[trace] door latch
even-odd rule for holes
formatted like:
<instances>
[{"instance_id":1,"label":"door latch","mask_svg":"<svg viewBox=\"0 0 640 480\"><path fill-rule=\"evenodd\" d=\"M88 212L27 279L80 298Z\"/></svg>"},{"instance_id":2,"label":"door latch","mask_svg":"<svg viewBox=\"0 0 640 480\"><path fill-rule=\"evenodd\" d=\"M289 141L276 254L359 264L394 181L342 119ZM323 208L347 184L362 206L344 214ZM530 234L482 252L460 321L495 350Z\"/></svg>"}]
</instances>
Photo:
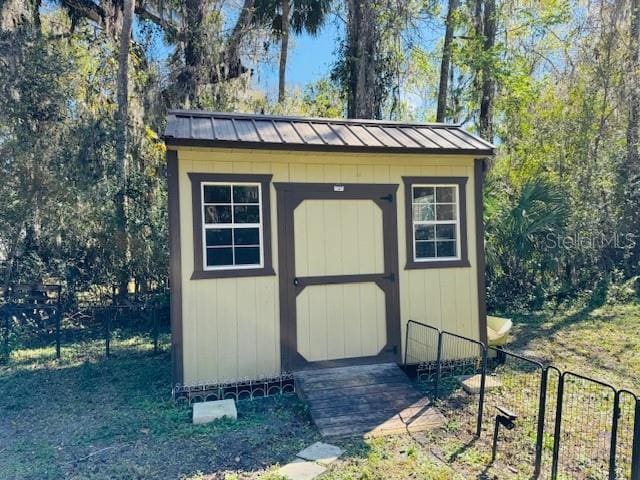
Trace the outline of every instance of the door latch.
<instances>
[{"instance_id":1,"label":"door latch","mask_svg":"<svg viewBox=\"0 0 640 480\"><path fill-rule=\"evenodd\" d=\"M299 286L300 282L298 278L297 277L293 279L293 285L295 286Z\"/></svg>"}]
</instances>

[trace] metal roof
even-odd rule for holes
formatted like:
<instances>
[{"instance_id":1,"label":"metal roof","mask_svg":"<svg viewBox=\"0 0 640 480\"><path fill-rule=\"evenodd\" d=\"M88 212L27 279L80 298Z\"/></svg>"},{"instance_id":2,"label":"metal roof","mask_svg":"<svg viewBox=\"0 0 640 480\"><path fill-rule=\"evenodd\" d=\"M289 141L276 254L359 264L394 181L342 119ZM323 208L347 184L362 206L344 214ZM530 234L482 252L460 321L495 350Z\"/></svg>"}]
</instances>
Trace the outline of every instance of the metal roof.
<instances>
[{"instance_id":1,"label":"metal roof","mask_svg":"<svg viewBox=\"0 0 640 480\"><path fill-rule=\"evenodd\" d=\"M275 149L304 150L389 152L492 155L495 149L492 144L464 130L460 125L442 124L425 124L353 119L334 119L268 116L256 114L222 113L197 111L173 110L168 112L168 120L164 135L165 142L169 145Z\"/></svg>"}]
</instances>

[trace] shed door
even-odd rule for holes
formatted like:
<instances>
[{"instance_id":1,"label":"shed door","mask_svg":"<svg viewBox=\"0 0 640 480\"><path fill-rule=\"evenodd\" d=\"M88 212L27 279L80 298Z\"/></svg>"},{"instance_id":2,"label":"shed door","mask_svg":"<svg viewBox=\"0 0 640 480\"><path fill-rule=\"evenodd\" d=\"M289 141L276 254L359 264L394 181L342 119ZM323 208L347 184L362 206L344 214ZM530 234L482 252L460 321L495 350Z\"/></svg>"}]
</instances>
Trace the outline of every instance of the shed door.
<instances>
[{"instance_id":1,"label":"shed door","mask_svg":"<svg viewBox=\"0 0 640 480\"><path fill-rule=\"evenodd\" d=\"M282 295L287 300L281 311L283 368L292 369L312 365L367 363L378 361L392 361L397 359L399 347L399 315L397 283L397 232L395 194L396 186L381 185L286 184L278 186L280 230L279 243L281 263L280 272Z\"/></svg>"}]
</instances>

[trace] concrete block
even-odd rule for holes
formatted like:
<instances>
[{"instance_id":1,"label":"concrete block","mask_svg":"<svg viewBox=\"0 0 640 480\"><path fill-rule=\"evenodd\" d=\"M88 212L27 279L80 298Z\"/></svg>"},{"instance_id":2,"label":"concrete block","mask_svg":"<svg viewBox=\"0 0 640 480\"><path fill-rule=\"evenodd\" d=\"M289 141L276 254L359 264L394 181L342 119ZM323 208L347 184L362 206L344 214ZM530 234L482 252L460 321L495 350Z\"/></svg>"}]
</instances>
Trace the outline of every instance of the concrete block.
<instances>
[{"instance_id":1,"label":"concrete block","mask_svg":"<svg viewBox=\"0 0 640 480\"><path fill-rule=\"evenodd\" d=\"M326 471L325 467L313 462L300 460L295 460L290 463L280 468L277 473L282 476L290 480L311 480L320 475Z\"/></svg>"},{"instance_id":2,"label":"concrete block","mask_svg":"<svg viewBox=\"0 0 640 480\"><path fill-rule=\"evenodd\" d=\"M472 394L479 394L481 385L481 374L476 375L462 376L458 378L463 388L467 393ZM501 382L494 377L486 374L485 379L485 391L490 391L500 387L502 385Z\"/></svg>"},{"instance_id":3,"label":"concrete block","mask_svg":"<svg viewBox=\"0 0 640 480\"><path fill-rule=\"evenodd\" d=\"M237 412L234 400L226 399L227 400L212 401L195 403L193 406L193 424L203 424L211 422L217 419L225 417L233 419L237 419Z\"/></svg>"},{"instance_id":4,"label":"concrete block","mask_svg":"<svg viewBox=\"0 0 640 480\"><path fill-rule=\"evenodd\" d=\"M343 450L336 446L321 442L317 442L297 453L296 456L305 460L317 462L321 464L328 464L334 461L343 454Z\"/></svg>"}]
</instances>

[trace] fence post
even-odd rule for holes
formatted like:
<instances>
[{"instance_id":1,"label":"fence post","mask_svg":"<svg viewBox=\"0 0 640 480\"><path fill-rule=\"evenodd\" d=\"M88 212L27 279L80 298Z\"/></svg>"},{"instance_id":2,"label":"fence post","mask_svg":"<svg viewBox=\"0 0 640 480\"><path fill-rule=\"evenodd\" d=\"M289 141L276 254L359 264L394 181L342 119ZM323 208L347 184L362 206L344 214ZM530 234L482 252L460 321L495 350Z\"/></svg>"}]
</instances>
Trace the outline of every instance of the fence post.
<instances>
[{"instance_id":1,"label":"fence post","mask_svg":"<svg viewBox=\"0 0 640 480\"><path fill-rule=\"evenodd\" d=\"M407 365L408 351L409 332L411 325L412 321L410 319L407 324L405 335L405 341L404 346L405 350L404 355L404 362L405 370Z\"/></svg>"},{"instance_id":2,"label":"fence post","mask_svg":"<svg viewBox=\"0 0 640 480\"><path fill-rule=\"evenodd\" d=\"M11 317L9 309L3 309L2 314L4 322L3 323L3 348L2 357L8 361L10 356L9 347L10 325L10 317Z\"/></svg>"},{"instance_id":3,"label":"fence post","mask_svg":"<svg viewBox=\"0 0 640 480\"><path fill-rule=\"evenodd\" d=\"M482 428L485 393L486 368L487 362L487 346L481 343L482 358L481 377L480 391L479 400L477 421L476 432L476 436L479 437L481 436Z\"/></svg>"},{"instance_id":4,"label":"fence post","mask_svg":"<svg viewBox=\"0 0 640 480\"><path fill-rule=\"evenodd\" d=\"M534 477L537 478L541 472L542 454L543 450L544 430L546 411L546 401L548 377L548 368L544 368L542 371L540 391L539 399L538 420L536 442Z\"/></svg>"},{"instance_id":5,"label":"fence post","mask_svg":"<svg viewBox=\"0 0 640 480\"><path fill-rule=\"evenodd\" d=\"M157 305L153 305L152 308L153 333L154 349L154 354L158 353L159 333L158 322L158 318L157 320L158 315L157 313L158 309Z\"/></svg>"},{"instance_id":6,"label":"fence post","mask_svg":"<svg viewBox=\"0 0 640 480\"><path fill-rule=\"evenodd\" d=\"M616 468L616 457L618 429L620 413L620 392L616 390L614 397L614 401L612 415L612 425L610 445L609 472L609 480L616 480L617 475Z\"/></svg>"},{"instance_id":7,"label":"fence post","mask_svg":"<svg viewBox=\"0 0 640 480\"><path fill-rule=\"evenodd\" d=\"M55 317L56 339L56 359L60 361L61 355L61 315L58 309L55 309L54 312Z\"/></svg>"},{"instance_id":8,"label":"fence post","mask_svg":"<svg viewBox=\"0 0 640 480\"><path fill-rule=\"evenodd\" d=\"M551 479L556 480L558 473L559 454L561 427L562 413L565 375L563 372L560 377L558 387L558 393L554 434L553 457Z\"/></svg>"},{"instance_id":9,"label":"fence post","mask_svg":"<svg viewBox=\"0 0 640 480\"><path fill-rule=\"evenodd\" d=\"M640 400L636 395L635 400L634 428L631 466L631 480L640 480Z\"/></svg>"},{"instance_id":10,"label":"fence post","mask_svg":"<svg viewBox=\"0 0 640 480\"><path fill-rule=\"evenodd\" d=\"M105 325L105 348L106 356L109 357L110 355L110 338L111 334L110 327L111 315L108 313L109 309L108 307L107 310Z\"/></svg>"},{"instance_id":11,"label":"fence post","mask_svg":"<svg viewBox=\"0 0 640 480\"><path fill-rule=\"evenodd\" d=\"M439 394L439 387L441 375L442 340L443 332L438 329L438 339L437 352L436 373L436 377L434 389L434 398L437 399Z\"/></svg>"}]
</instances>

